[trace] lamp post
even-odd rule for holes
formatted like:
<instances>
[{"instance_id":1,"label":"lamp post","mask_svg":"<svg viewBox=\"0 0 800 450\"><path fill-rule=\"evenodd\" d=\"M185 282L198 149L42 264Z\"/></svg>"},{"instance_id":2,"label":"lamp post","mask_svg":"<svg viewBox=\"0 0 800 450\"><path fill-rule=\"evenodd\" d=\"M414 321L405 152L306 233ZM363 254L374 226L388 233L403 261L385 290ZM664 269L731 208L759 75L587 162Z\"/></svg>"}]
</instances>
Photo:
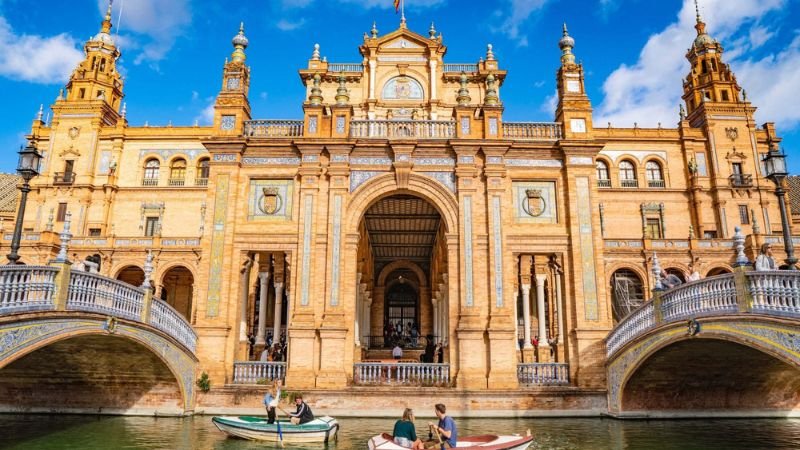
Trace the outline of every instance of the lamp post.
<instances>
[{"instance_id":1,"label":"lamp post","mask_svg":"<svg viewBox=\"0 0 800 450\"><path fill-rule=\"evenodd\" d=\"M780 150L774 146L770 146L770 151L764 156L763 160L765 167L766 175L776 186L775 194L778 198L783 234L784 245L787 256L785 261L789 270L797 270L796 264L799 260L794 256L794 252L789 220L787 214L785 202L785 191L783 187L783 183L788 174L785 160L786 156Z\"/></svg>"},{"instance_id":2,"label":"lamp post","mask_svg":"<svg viewBox=\"0 0 800 450\"><path fill-rule=\"evenodd\" d=\"M17 173L23 178L23 184L20 188L21 193L21 197L16 219L13 237L11 245L11 251L7 256L9 264L17 264L20 257L18 253L20 245L23 222L27 198L27 194L31 191L29 181L35 176L39 174L39 164L42 156L33 145L30 144L26 147L19 150L19 160L17 169Z\"/></svg>"}]
</instances>

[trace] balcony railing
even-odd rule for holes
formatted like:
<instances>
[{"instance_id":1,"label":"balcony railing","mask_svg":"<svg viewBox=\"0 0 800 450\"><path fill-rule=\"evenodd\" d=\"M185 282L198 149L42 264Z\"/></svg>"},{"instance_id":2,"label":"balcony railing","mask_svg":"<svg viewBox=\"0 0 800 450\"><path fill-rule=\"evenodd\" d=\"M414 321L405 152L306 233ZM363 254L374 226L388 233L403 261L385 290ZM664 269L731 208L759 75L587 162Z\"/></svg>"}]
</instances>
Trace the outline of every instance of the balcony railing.
<instances>
[{"instance_id":1,"label":"balcony railing","mask_svg":"<svg viewBox=\"0 0 800 450\"><path fill-rule=\"evenodd\" d=\"M407 138L432 139L448 139L455 138L456 132L455 122L451 120L445 121L423 120L352 120L350 126L350 138L400 139Z\"/></svg>"},{"instance_id":2,"label":"balcony railing","mask_svg":"<svg viewBox=\"0 0 800 450\"><path fill-rule=\"evenodd\" d=\"M507 139L524 140L557 140L563 138L561 124L556 122L502 122L503 137Z\"/></svg>"},{"instance_id":3,"label":"balcony railing","mask_svg":"<svg viewBox=\"0 0 800 450\"><path fill-rule=\"evenodd\" d=\"M650 188L665 188L665 181L663 180L649 180L647 181L649 189Z\"/></svg>"},{"instance_id":4,"label":"balcony railing","mask_svg":"<svg viewBox=\"0 0 800 450\"><path fill-rule=\"evenodd\" d=\"M518 382L523 385L536 386L569 385L569 365L565 363L523 363L517 365Z\"/></svg>"},{"instance_id":5,"label":"balcony railing","mask_svg":"<svg viewBox=\"0 0 800 450\"><path fill-rule=\"evenodd\" d=\"M184 186L185 184L185 179L183 178L170 178L168 181L168 185L171 186Z\"/></svg>"},{"instance_id":6,"label":"balcony railing","mask_svg":"<svg viewBox=\"0 0 800 450\"><path fill-rule=\"evenodd\" d=\"M600 188L610 188L612 187L610 179L598 179L597 182L597 186Z\"/></svg>"},{"instance_id":7,"label":"balcony railing","mask_svg":"<svg viewBox=\"0 0 800 450\"><path fill-rule=\"evenodd\" d=\"M208 178L206 177L204 178L197 178L195 181L195 186L207 186L208 184Z\"/></svg>"},{"instance_id":8,"label":"balcony railing","mask_svg":"<svg viewBox=\"0 0 800 450\"><path fill-rule=\"evenodd\" d=\"M276 380L284 380L286 372L286 363L284 362L239 361L234 363L234 367L233 384L262 384Z\"/></svg>"},{"instance_id":9,"label":"balcony railing","mask_svg":"<svg viewBox=\"0 0 800 450\"><path fill-rule=\"evenodd\" d=\"M363 71L363 65L360 63L328 63L328 72L359 72L359 73Z\"/></svg>"},{"instance_id":10,"label":"balcony railing","mask_svg":"<svg viewBox=\"0 0 800 450\"><path fill-rule=\"evenodd\" d=\"M56 172L54 175L54 179L53 184L56 185L72 185L75 180L75 172Z\"/></svg>"},{"instance_id":11,"label":"balcony railing","mask_svg":"<svg viewBox=\"0 0 800 450\"><path fill-rule=\"evenodd\" d=\"M748 174L732 174L729 178L730 183L731 187L738 188L748 187L752 187L753 185L752 175Z\"/></svg>"},{"instance_id":12,"label":"balcony railing","mask_svg":"<svg viewBox=\"0 0 800 450\"><path fill-rule=\"evenodd\" d=\"M448 73L459 73L463 72L468 73L478 72L478 64L460 63L456 63L452 64L443 64L443 72Z\"/></svg>"},{"instance_id":13,"label":"balcony railing","mask_svg":"<svg viewBox=\"0 0 800 450\"><path fill-rule=\"evenodd\" d=\"M362 362L354 364L354 382L358 385L396 385L419 386L450 386L450 378L449 364L443 364L408 362L402 361L398 362Z\"/></svg>"},{"instance_id":14,"label":"balcony railing","mask_svg":"<svg viewBox=\"0 0 800 450\"><path fill-rule=\"evenodd\" d=\"M634 179L621 179L620 182L621 187L626 188L637 188L638 186L638 180Z\"/></svg>"},{"instance_id":15,"label":"balcony railing","mask_svg":"<svg viewBox=\"0 0 800 450\"><path fill-rule=\"evenodd\" d=\"M159 179L157 178L143 178L142 181L142 186L157 186L158 184Z\"/></svg>"},{"instance_id":16,"label":"balcony railing","mask_svg":"<svg viewBox=\"0 0 800 450\"><path fill-rule=\"evenodd\" d=\"M606 340L607 355L610 359L624 346L638 337L659 325L677 322L696 317L746 314L750 313L765 314L800 318L800 272L790 271L750 271L745 273L743 286L738 285L734 274L724 274L685 284L664 292L658 297L646 303L618 323ZM752 304L747 300L752 297Z\"/></svg>"},{"instance_id":17,"label":"balcony railing","mask_svg":"<svg viewBox=\"0 0 800 450\"><path fill-rule=\"evenodd\" d=\"M289 137L303 137L304 120L252 120L244 122L244 135L248 137L266 138Z\"/></svg>"}]
</instances>

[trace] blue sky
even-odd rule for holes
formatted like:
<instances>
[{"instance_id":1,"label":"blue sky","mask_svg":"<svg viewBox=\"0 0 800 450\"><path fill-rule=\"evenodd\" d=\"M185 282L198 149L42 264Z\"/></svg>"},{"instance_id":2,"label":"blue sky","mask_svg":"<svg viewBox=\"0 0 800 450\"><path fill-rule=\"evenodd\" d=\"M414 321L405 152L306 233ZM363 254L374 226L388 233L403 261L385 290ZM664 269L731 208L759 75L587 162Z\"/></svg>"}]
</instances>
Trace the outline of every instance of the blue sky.
<instances>
[{"instance_id":1,"label":"blue sky","mask_svg":"<svg viewBox=\"0 0 800 450\"><path fill-rule=\"evenodd\" d=\"M501 92L507 120L551 121L559 52L557 45L564 20L576 42L575 53L585 66L587 89L594 106L596 125L633 126L676 126L682 79L689 71L684 55L694 37L694 0L407 0L406 14L410 28L425 36L432 20L448 48L446 63L477 62L490 42L501 67L510 71ZM375 20L381 35L396 29L399 22L390 0L254 0L226 1L174 0L115 0L114 9L115 33L123 54L120 62L125 84L128 117L131 125L209 123L209 106L220 87L222 63L232 50L230 41L243 20L250 43L247 53L252 72L250 98L254 118L301 118L304 91L296 71L307 64L315 42L321 45L321 53L333 62L361 62L357 48ZM14 171L17 151L40 104L50 105L82 54L82 42L98 31L107 0L0 0L0 91L4 97L0 113L0 172ZM800 171L800 0L700 0L700 8L710 34L725 45L725 57L755 106L757 123L776 121L793 174Z\"/></svg>"}]
</instances>

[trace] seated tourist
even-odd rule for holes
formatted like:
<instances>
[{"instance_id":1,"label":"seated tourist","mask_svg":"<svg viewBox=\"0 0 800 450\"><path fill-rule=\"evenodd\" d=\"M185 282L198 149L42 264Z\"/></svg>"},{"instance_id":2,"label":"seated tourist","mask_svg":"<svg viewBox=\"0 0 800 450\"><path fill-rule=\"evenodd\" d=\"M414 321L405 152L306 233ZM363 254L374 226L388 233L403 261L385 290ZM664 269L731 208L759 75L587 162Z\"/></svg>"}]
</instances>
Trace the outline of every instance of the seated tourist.
<instances>
[{"instance_id":1,"label":"seated tourist","mask_svg":"<svg viewBox=\"0 0 800 450\"><path fill-rule=\"evenodd\" d=\"M310 422L314 420L314 416L310 408L303 400L302 395L298 394L295 398L296 409L297 408L295 413L289 413L291 423L295 425L301 425Z\"/></svg>"},{"instance_id":2,"label":"seated tourist","mask_svg":"<svg viewBox=\"0 0 800 450\"><path fill-rule=\"evenodd\" d=\"M395 423L393 433L394 443L402 447L406 448L419 450L424 449L424 445L421 440L417 437L415 428L413 423L414 419L413 411L409 408L406 408L403 413L402 418Z\"/></svg>"}]
</instances>

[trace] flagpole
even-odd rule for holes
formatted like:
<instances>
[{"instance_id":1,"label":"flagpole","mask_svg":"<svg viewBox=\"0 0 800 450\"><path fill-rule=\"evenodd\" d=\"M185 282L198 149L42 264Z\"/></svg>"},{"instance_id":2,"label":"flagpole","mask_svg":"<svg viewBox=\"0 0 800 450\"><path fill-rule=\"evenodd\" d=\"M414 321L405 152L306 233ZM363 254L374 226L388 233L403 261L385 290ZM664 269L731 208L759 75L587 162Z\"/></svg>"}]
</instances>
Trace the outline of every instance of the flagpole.
<instances>
[{"instance_id":1,"label":"flagpole","mask_svg":"<svg viewBox=\"0 0 800 450\"><path fill-rule=\"evenodd\" d=\"M404 0L401 0L401 21L404 25L406 21L404 13Z\"/></svg>"}]
</instances>

